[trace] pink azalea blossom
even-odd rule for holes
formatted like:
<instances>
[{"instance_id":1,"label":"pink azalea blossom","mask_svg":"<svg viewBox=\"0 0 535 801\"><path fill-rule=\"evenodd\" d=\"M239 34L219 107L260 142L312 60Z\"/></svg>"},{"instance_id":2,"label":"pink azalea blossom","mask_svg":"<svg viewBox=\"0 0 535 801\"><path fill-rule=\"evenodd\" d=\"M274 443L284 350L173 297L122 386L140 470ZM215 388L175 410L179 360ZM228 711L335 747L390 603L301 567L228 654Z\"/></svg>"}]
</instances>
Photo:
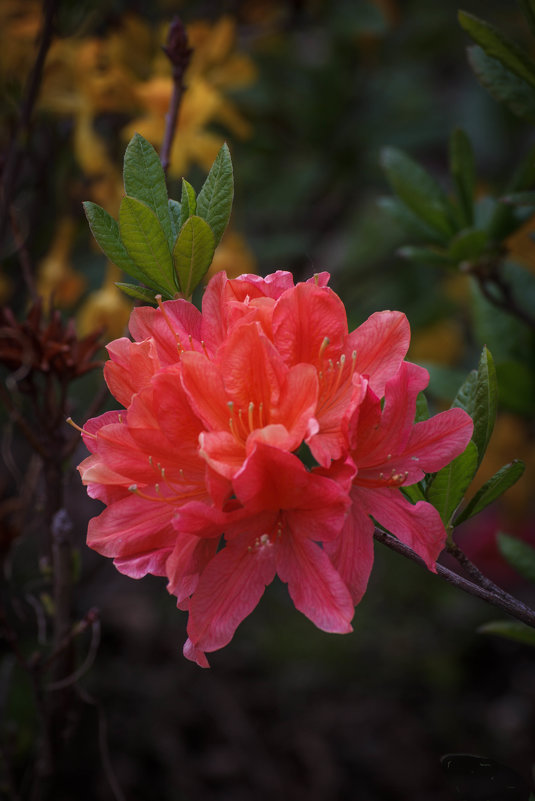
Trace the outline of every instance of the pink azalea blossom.
<instances>
[{"instance_id":1,"label":"pink azalea blossom","mask_svg":"<svg viewBox=\"0 0 535 801\"><path fill-rule=\"evenodd\" d=\"M252 611L275 574L286 583L295 606L325 632L350 632L354 607L364 592L372 564L374 519L413 548L432 570L444 542L445 530L435 509L428 503L411 504L400 489L443 467L465 448L473 429L469 416L455 409L414 425L416 396L428 383L427 371L404 362L410 335L407 318L398 311L378 312L350 333L343 303L327 285L328 273L295 285L291 274L279 271L265 278L247 275L231 280L219 273L208 283L201 312L184 300L167 301L156 308L135 308L129 327L134 341L124 338L111 342L104 373L109 389L125 410L107 413L86 423L82 435L91 455L78 467L89 494L107 506L89 525L88 545L112 559L120 571L136 579L148 573L165 576L180 608L190 612L185 656L207 666L206 654L229 643L238 625ZM295 453L306 442L320 467L308 471Z\"/></svg>"}]
</instances>

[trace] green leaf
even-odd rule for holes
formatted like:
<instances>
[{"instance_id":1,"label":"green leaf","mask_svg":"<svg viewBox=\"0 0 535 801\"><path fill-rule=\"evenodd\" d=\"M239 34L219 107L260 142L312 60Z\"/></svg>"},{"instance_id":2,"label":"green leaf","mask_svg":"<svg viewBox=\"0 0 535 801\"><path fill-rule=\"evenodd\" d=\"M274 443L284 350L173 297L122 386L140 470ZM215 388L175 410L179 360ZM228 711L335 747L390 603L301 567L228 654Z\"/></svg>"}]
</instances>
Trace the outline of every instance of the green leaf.
<instances>
[{"instance_id":1,"label":"green leaf","mask_svg":"<svg viewBox=\"0 0 535 801\"><path fill-rule=\"evenodd\" d=\"M397 254L406 260L421 264L432 266L452 266L452 260L445 249L436 247L414 246L404 246L398 249Z\"/></svg>"},{"instance_id":2,"label":"green leaf","mask_svg":"<svg viewBox=\"0 0 535 801\"><path fill-rule=\"evenodd\" d=\"M498 548L508 563L522 576L532 583L535 583L535 548L516 538L500 532L497 537Z\"/></svg>"},{"instance_id":3,"label":"green leaf","mask_svg":"<svg viewBox=\"0 0 535 801\"><path fill-rule=\"evenodd\" d=\"M496 635L504 638L523 643L528 645L535 646L535 630L532 628L520 622L501 621L497 620L482 625L477 628L477 633L485 634Z\"/></svg>"},{"instance_id":4,"label":"green leaf","mask_svg":"<svg viewBox=\"0 0 535 801\"><path fill-rule=\"evenodd\" d=\"M428 419L430 415L429 416L429 411L427 399L424 392L419 392L416 401L416 407L415 422L420 422Z\"/></svg>"},{"instance_id":5,"label":"green leaf","mask_svg":"<svg viewBox=\"0 0 535 801\"><path fill-rule=\"evenodd\" d=\"M226 142L220 150L210 170L197 199L197 214L209 224L214 234L216 247L219 242L226 227L231 213L234 191L233 167L229 150Z\"/></svg>"},{"instance_id":6,"label":"green leaf","mask_svg":"<svg viewBox=\"0 0 535 801\"><path fill-rule=\"evenodd\" d=\"M155 292L135 284L117 282L114 284L127 295L134 298L139 299L150 304L156 305Z\"/></svg>"},{"instance_id":7,"label":"green leaf","mask_svg":"<svg viewBox=\"0 0 535 801\"><path fill-rule=\"evenodd\" d=\"M171 249L174 243L172 227L168 203L168 196L164 172L157 154L152 145L137 132L129 143L125 151L123 175L125 190L126 194L146 204L155 214L164 232Z\"/></svg>"},{"instance_id":8,"label":"green leaf","mask_svg":"<svg viewBox=\"0 0 535 801\"><path fill-rule=\"evenodd\" d=\"M450 163L450 171L454 181L465 226L473 225L474 217L474 197L476 176L473 149L469 138L465 132L459 128L454 130L450 138L450 147L449 151Z\"/></svg>"},{"instance_id":9,"label":"green leaf","mask_svg":"<svg viewBox=\"0 0 535 801\"><path fill-rule=\"evenodd\" d=\"M197 216L192 216L186 221L181 230L173 252L173 257L175 268L183 295L187 298L191 296L193 291L209 268L212 260L215 248L214 235L210 227L206 221Z\"/></svg>"},{"instance_id":10,"label":"green leaf","mask_svg":"<svg viewBox=\"0 0 535 801\"><path fill-rule=\"evenodd\" d=\"M172 229L174 239L173 240L173 246L181 226L181 204L177 201L173 199L169 199L168 203Z\"/></svg>"},{"instance_id":11,"label":"green leaf","mask_svg":"<svg viewBox=\"0 0 535 801\"><path fill-rule=\"evenodd\" d=\"M480 19L473 15L463 11L459 11L458 18L461 25L469 34L477 44L481 46L488 56L499 60L509 70L535 88L535 65L531 58L514 42L508 38L501 32L485 21Z\"/></svg>"},{"instance_id":12,"label":"green leaf","mask_svg":"<svg viewBox=\"0 0 535 801\"><path fill-rule=\"evenodd\" d=\"M115 219L101 207L90 201L85 201L83 206L89 225L95 239L109 260L126 273L139 280L144 281L146 276L135 263L128 253L120 237L119 226Z\"/></svg>"},{"instance_id":13,"label":"green leaf","mask_svg":"<svg viewBox=\"0 0 535 801\"><path fill-rule=\"evenodd\" d=\"M496 374L493 359L488 350L484 345L480 359L474 388L472 417L474 421L474 430L472 438L477 447L479 455L478 464L481 463L490 439L493 430L496 417L498 392Z\"/></svg>"},{"instance_id":14,"label":"green leaf","mask_svg":"<svg viewBox=\"0 0 535 801\"><path fill-rule=\"evenodd\" d=\"M449 238L453 231L449 216L448 202L445 194L436 181L418 164L403 152L395 148L389 147L384 149L381 154L381 163L393 191L414 214L445 237Z\"/></svg>"},{"instance_id":15,"label":"green leaf","mask_svg":"<svg viewBox=\"0 0 535 801\"><path fill-rule=\"evenodd\" d=\"M477 45L468 48L468 58L471 66L478 80L497 102L505 104L513 113L520 117L531 121L535 119L535 93L533 87L504 67L500 61L487 55L483 49Z\"/></svg>"},{"instance_id":16,"label":"green leaf","mask_svg":"<svg viewBox=\"0 0 535 801\"><path fill-rule=\"evenodd\" d=\"M477 370L472 370L468 375L466 379L460 388L452 404L452 408L460 408L467 412L471 416L473 416L474 410L475 392L475 388L477 380Z\"/></svg>"},{"instance_id":17,"label":"green leaf","mask_svg":"<svg viewBox=\"0 0 535 801\"><path fill-rule=\"evenodd\" d=\"M519 0L520 5L526 19L531 29L532 33L535 33L535 0Z\"/></svg>"},{"instance_id":18,"label":"green leaf","mask_svg":"<svg viewBox=\"0 0 535 801\"><path fill-rule=\"evenodd\" d=\"M181 209L180 228L182 227L189 217L195 215L197 202L195 190L190 183L183 178L182 181Z\"/></svg>"},{"instance_id":19,"label":"green leaf","mask_svg":"<svg viewBox=\"0 0 535 801\"><path fill-rule=\"evenodd\" d=\"M444 524L448 526L455 511L463 499L465 493L475 474L478 464L478 451L474 443L470 442L464 452L436 474L426 493L427 499L438 511Z\"/></svg>"},{"instance_id":20,"label":"green leaf","mask_svg":"<svg viewBox=\"0 0 535 801\"><path fill-rule=\"evenodd\" d=\"M152 288L162 288L173 297L177 290L173 278L173 263L166 236L156 216L146 204L132 197L127 196L122 199L119 214L119 227L122 240L129 254L144 274L143 281Z\"/></svg>"},{"instance_id":21,"label":"green leaf","mask_svg":"<svg viewBox=\"0 0 535 801\"><path fill-rule=\"evenodd\" d=\"M481 487L455 521L455 525L458 525L481 511L504 493L508 489L518 481L524 472L525 466L523 462L519 460L516 460L504 466Z\"/></svg>"},{"instance_id":22,"label":"green leaf","mask_svg":"<svg viewBox=\"0 0 535 801\"><path fill-rule=\"evenodd\" d=\"M460 263L477 259L485 249L488 237L485 231L469 228L471 229L465 229L455 236L451 241L448 250L449 258L456 263Z\"/></svg>"},{"instance_id":23,"label":"green leaf","mask_svg":"<svg viewBox=\"0 0 535 801\"><path fill-rule=\"evenodd\" d=\"M419 241L443 243L445 241L443 236L437 233L437 231L425 223L418 217L402 202L398 198L392 197L380 197L377 202L380 209L385 212L400 230L406 238Z\"/></svg>"},{"instance_id":24,"label":"green leaf","mask_svg":"<svg viewBox=\"0 0 535 801\"><path fill-rule=\"evenodd\" d=\"M419 483L411 485L402 487L402 493L414 504L420 501L426 501L426 497Z\"/></svg>"}]
</instances>

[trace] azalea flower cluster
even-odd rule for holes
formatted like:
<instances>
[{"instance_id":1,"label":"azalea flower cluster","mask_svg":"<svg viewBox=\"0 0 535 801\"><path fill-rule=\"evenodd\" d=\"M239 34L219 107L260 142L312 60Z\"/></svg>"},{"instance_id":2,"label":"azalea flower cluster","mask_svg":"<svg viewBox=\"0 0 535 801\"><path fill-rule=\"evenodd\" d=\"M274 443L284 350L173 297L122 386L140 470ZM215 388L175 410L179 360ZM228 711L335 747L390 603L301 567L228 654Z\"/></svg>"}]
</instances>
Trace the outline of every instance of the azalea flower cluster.
<instances>
[{"instance_id":1,"label":"azalea flower cluster","mask_svg":"<svg viewBox=\"0 0 535 801\"><path fill-rule=\"evenodd\" d=\"M427 502L410 503L401 488L420 481L426 472L438 471L466 448L472 433L472 421L464 411L455 408L415 424L416 399L430 379L426 370L405 360L411 334L405 314L393 311L377 312L350 334L343 302L327 285L327 272L295 285L291 273L278 271L264 278L248 274L229 280L224 272L215 275L206 288L201 311L183 299L133 309L130 323L131 337L112 341L104 373L109 389L126 410L108 412L85 423L82 436L91 454L78 468L90 494L108 507L89 523L88 545L112 559L118 570L136 579L148 573L168 577L168 590L177 597L178 608L189 611L185 656L206 668L206 654L227 645L240 622L254 609L275 574L286 583L294 606L325 632L349 633L354 609L364 593L373 562L373 531L377 522L412 548L432 571L445 542L445 531L437 510Z\"/></svg>"}]
</instances>

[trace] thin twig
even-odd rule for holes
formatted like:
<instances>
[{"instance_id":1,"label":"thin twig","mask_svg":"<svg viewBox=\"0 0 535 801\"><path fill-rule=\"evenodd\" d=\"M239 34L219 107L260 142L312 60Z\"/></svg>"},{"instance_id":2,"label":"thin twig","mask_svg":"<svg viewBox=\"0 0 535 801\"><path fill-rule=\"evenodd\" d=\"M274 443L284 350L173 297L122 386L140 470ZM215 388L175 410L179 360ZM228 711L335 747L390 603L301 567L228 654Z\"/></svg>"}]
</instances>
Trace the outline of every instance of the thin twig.
<instances>
[{"instance_id":1,"label":"thin twig","mask_svg":"<svg viewBox=\"0 0 535 801\"><path fill-rule=\"evenodd\" d=\"M27 288L28 292L34 303L38 302L38 294L33 276L32 264L30 255L25 243L24 237L20 228L14 208L10 207L9 212L11 227L23 278Z\"/></svg>"},{"instance_id":2,"label":"thin twig","mask_svg":"<svg viewBox=\"0 0 535 801\"><path fill-rule=\"evenodd\" d=\"M482 587L490 591L503 596L508 595L505 591L493 582L480 571L477 567L465 554L455 542L448 542L445 549L454 557L474 581Z\"/></svg>"},{"instance_id":3,"label":"thin twig","mask_svg":"<svg viewBox=\"0 0 535 801\"><path fill-rule=\"evenodd\" d=\"M15 421L26 438L32 447L43 459L47 459L47 453L40 441L35 435L26 422L24 418L13 403L9 394L0 383L0 399L4 404L13 420Z\"/></svg>"},{"instance_id":4,"label":"thin twig","mask_svg":"<svg viewBox=\"0 0 535 801\"><path fill-rule=\"evenodd\" d=\"M170 162L170 155L177 124L178 114L184 90L184 75L189 64L192 52L188 45L187 33L180 18L176 15L170 24L166 45L162 48L172 64L173 91L168 112L166 116L166 127L160 155L160 159L164 172L167 172Z\"/></svg>"},{"instance_id":5,"label":"thin twig","mask_svg":"<svg viewBox=\"0 0 535 801\"><path fill-rule=\"evenodd\" d=\"M25 144L25 140L30 124L34 107L41 85L45 60L53 37L55 18L57 10L57 0L43 0L44 21L40 37L40 46L26 88L20 109L19 117L14 129L10 144L6 154L2 180L3 186L0 195L0 242L3 236L11 202L11 197L19 171L20 162L22 154L21 144Z\"/></svg>"},{"instance_id":6,"label":"thin twig","mask_svg":"<svg viewBox=\"0 0 535 801\"><path fill-rule=\"evenodd\" d=\"M531 627L535 629L535 611L504 591L498 593L480 586L464 578L440 564L436 564L436 571L439 576L460 589L489 603L501 609ZM425 563L412 549L388 533L376 528L374 532L374 538L396 552L425 568Z\"/></svg>"},{"instance_id":7,"label":"thin twig","mask_svg":"<svg viewBox=\"0 0 535 801\"><path fill-rule=\"evenodd\" d=\"M111 759L108 741L106 716L102 705L85 690L80 685L76 685L76 691L79 697L86 703L95 707L98 717L99 741L99 745L102 762L105 774L116 801L127 801L125 797L115 775Z\"/></svg>"}]
</instances>

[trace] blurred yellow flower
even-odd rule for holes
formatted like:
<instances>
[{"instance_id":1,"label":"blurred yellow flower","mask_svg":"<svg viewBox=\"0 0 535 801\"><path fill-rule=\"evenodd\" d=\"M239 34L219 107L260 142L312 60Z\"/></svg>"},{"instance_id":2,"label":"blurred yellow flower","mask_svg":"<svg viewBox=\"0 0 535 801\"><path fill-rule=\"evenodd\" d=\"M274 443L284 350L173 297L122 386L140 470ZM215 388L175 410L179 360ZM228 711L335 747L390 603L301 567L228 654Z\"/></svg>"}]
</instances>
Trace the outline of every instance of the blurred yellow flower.
<instances>
[{"instance_id":1,"label":"blurred yellow flower","mask_svg":"<svg viewBox=\"0 0 535 801\"><path fill-rule=\"evenodd\" d=\"M37 291L43 299L45 310L49 305L52 298L55 306L64 307L70 307L75 303L84 291L86 284L85 278L73 269L70 258L72 247L76 233L76 224L72 218L64 217L59 220L51 245L48 252L38 265L37 282Z\"/></svg>"},{"instance_id":2,"label":"blurred yellow flower","mask_svg":"<svg viewBox=\"0 0 535 801\"><path fill-rule=\"evenodd\" d=\"M124 336L132 307L132 303L115 285L115 281L121 280L121 273L115 265L109 264L106 277L101 289L91 292L85 301L77 317L77 328L80 336L84 336L98 329L103 329L108 340Z\"/></svg>"}]
</instances>

